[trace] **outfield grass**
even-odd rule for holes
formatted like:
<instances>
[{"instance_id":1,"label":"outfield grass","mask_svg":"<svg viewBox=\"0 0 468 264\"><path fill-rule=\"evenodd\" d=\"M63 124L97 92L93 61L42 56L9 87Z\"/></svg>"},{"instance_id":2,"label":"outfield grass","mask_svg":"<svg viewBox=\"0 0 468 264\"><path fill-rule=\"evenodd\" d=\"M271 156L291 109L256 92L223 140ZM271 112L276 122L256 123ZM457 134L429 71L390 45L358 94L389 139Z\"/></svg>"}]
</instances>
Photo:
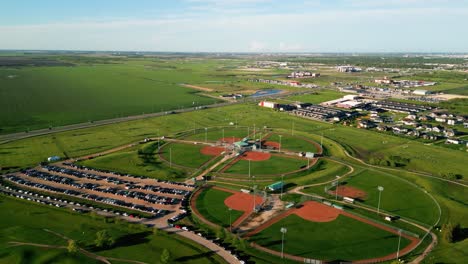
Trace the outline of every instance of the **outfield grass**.
<instances>
[{"instance_id":1,"label":"outfield grass","mask_svg":"<svg viewBox=\"0 0 468 264\"><path fill-rule=\"evenodd\" d=\"M252 129L250 129L250 130L246 127L240 127L230 126L232 127L218 128L208 128L206 131L206 137L208 141L216 141L222 138L223 136L223 129L224 131L224 137L227 138L235 137L236 138L244 138L248 136L248 132L249 130L252 134ZM198 129L194 132L195 133L183 138L185 139L204 142L205 138L205 129Z\"/></svg>"},{"instance_id":2,"label":"outfield grass","mask_svg":"<svg viewBox=\"0 0 468 264\"><path fill-rule=\"evenodd\" d=\"M337 162L331 160L319 159L319 161L310 169L308 174L304 175L296 176L292 175L285 178L285 183L287 184L302 185L306 185L315 183L324 182L335 179L335 175L343 175L351 170L349 168Z\"/></svg>"},{"instance_id":3,"label":"outfield grass","mask_svg":"<svg viewBox=\"0 0 468 264\"><path fill-rule=\"evenodd\" d=\"M278 174L290 172L301 169L302 167L307 165L307 160L298 159L294 157L289 158L281 156L276 156L272 155L269 160L261 161L250 161L250 167L251 175L263 175ZM227 173L249 175L249 161L245 160L239 160L224 172Z\"/></svg>"},{"instance_id":4,"label":"outfield grass","mask_svg":"<svg viewBox=\"0 0 468 264\"><path fill-rule=\"evenodd\" d=\"M357 220L340 215L335 221L323 223L311 222L303 219L295 215L290 215L255 235L250 239L254 242L277 251L281 251L281 227L287 227L287 232L285 235L284 248L284 252L290 254L303 257L326 260L344 260L348 261L364 259L384 256L392 253L396 251L398 243L398 236L373 226L364 223ZM401 238L401 249L406 246L411 242L407 239Z\"/></svg>"},{"instance_id":5,"label":"outfield grass","mask_svg":"<svg viewBox=\"0 0 468 264\"><path fill-rule=\"evenodd\" d=\"M387 174L371 169L365 169L348 177L342 181L342 184L360 189L367 193L367 199L362 202L377 209L379 195L378 186L384 187L381 198L380 208L392 214L410 218L429 225L434 225L438 218L438 212L437 207L433 200L421 190L410 184L391 174ZM324 194L324 185L304 190L307 192L312 193ZM329 183L328 188L332 187Z\"/></svg>"},{"instance_id":6,"label":"outfield grass","mask_svg":"<svg viewBox=\"0 0 468 264\"><path fill-rule=\"evenodd\" d=\"M284 133L280 134L275 133L268 137L267 141L269 141L280 142L280 136L281 134L281 150L283 151L306 152L311 152L315 153L319 152L317 146L310 142L306 140L296 136L292 136ZM307 139L310 140L312 139Z\"/></svg>"},{"instance_id":7,"label":"outfield grass","mask_svg":"<svg viewBox=\"0 0 468 264\"><path fill-rule=\"evenodd\" d=\"M98 169L110 170L115 171L165 180L184 180L186 175L184 171L169 167L168 164L158 158L157 151L157 143L149 143L147 144L123 150L110 154L102 156L89 160L85 160L78 162L79 164Z\"/></svg>"},{"instance_id":8,"label":"outfield grass","mask_svg":"<svg viewBox=\"0 0 468 264\"><path fill-rule=\"evenodd\" d=\"M242 211L238 211L234 210L229 211L229 207L224 204L224 200L233 194L216 189L210 188L202 191L198 197L196 201L196 207L200 214L205 218L211 222L224 227L229 227L230 221L231 220L233 224L243 213ZM229 218L231 213L231 219Z\"/></svg>"},{"instance_id":9,"label":"outfield grass","mask_svg":"<svg viewBox=\"0 0 468 264\"><path fill-rule=\"evenodd\" d=\"M7 247L7 242L12 241L58 245L68 245L65 240L45 231L44 228L60 233L75 240L96 254L129 259L152 263L159 258L163 249L168 249L175 259L181 259L190 260L190 263L224 263L219 257L213 256L204 248L185 239L161 232L157 235L152 234L151 229L123 222L104 221L102 217L92 217L71 212L66 209L57 209L35 203L0 196L0 210L5 217L1 217L0 224L2 231L0 238L0 263L94 263L92 260L81 255L76 256L66 253L66 250L47 250L30 247ZM99 230L107 230L111 236L116 239L116 244L112 249L104 250L97 250L92 248L96 234Z\"/></svg>"},{"instance_id":10,"label":"outfield grass","mask_svg":"<svg viewBox=\"0 0 468 264\"><path fill-rule=\"evenodd\" d=\"M213 158L213 156L205 155L200 152L204 145L200 145L180 143L170 143L166 145L161 149L161 154L168 163L172 152L172 163L183 166L193 168L198 168L204 163L208 161Z\"/></svg>"}]
</instances>

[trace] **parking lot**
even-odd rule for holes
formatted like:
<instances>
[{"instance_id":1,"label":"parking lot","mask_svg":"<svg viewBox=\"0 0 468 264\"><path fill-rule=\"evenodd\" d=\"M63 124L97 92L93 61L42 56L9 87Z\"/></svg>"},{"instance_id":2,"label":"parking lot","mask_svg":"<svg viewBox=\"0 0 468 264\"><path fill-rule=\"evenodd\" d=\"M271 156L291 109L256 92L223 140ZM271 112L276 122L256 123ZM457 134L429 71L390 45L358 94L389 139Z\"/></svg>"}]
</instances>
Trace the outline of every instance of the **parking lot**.
<instances>
[{"instance_id":1,"label":"parking lot","mask_svg":"<svg viewBox=\"0 0 468 264\"><path fill-rule=\"evenodd\" d=\"M153 215L152 219L157 219L164 218L164 220L175 219L180 219L186 215L185 207L188 205L188 200L194 186L188 184L147 178L108 171L100 171L91 169L70 163L62 163L54 165L45 165L39 166L33 169L24 170L18 173L4 176L6 179L20 186L25 186L42 191L63 194L104 204L110 205L117 208L123 208Z\"/></svg>"}]
</instances>

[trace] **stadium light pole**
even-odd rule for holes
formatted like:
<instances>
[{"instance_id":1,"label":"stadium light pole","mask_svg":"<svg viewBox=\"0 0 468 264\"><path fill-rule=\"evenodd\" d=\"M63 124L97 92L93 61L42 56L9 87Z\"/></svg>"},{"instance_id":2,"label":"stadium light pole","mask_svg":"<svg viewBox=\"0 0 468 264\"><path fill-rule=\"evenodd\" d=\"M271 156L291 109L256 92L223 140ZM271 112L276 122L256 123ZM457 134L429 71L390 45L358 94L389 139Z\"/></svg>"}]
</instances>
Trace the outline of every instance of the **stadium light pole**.
<instances>
[{"instance_id":1,"label":"stadium light pole","mask_svg":"<svg viewBox=\"0 0 468 264\"><path fill-rule=\"evenodd\" d=\"M229 210L230 224L230 231L232 234L232 217L231 216L232 208L227 209Z\"/></svg>"},{"instance_id":2,"label":"stadium light pole","mask_svg":"<svg viewBox=\"0 0 468 264\"><path fill-rule=\"evenodd\" d=\"M381 194L384 189L384 187L380 186L378 186L379 195L378 204L378 208L377 212L379 215L380 211L380 208Z\"/></svg>"},{"instance_id":3,"label":"stadium light pole","mask_svg":"<svg viewBox=\"0 0 468 264\"><path fill-rule=\"evenodd\" d=\"M223 127L222 134L222 141L224 144L224 140L225 132L224 134L225 131Z\"/></svg>"},{"instance_id":4,"label":"stadium light pole","mask_svg":"<svg viewBox=\"0 0 468 264\"><path fill-rule=\"evenodd\" d=\"M253 187L253 211L256 212L256 192L255 192L257 187L255 184Z\"/></svg>"},{"instance_id":5,"label":"stadium light pole","mask_svg":"<svg viewBox=\"0 0 468 264\"><path fill-rule=\"evenodd\" d=\"M254 132L253 130L254 137L254 141L256 138L256 124L254 124L254 129L253 127Z\"/></svg>"},{"instance_id":6,"label":"stadium light pole","mask_svg":"<svg viewBox=\"0 0 468 264\"><path fill-rule=\"evenodd\" d=\"M283 190L284 180L283 181L284 177L284 174L282 174L281 177L281 181L282 185L281 186L281 190L280 199L282 199Z\"/></svg>"},{"instance_id":7,"label":"stadium light pole","mask_svg":"<svg viewBox=\"0 0 468 264\"><path fill-rule=\"evenodd\" d=\"M399 238L398 242L397 257L397 261L399 261L400 245L401 239L402 229L400 229L398 230Z\"/></svg>"},{"instance_id":8,"label":"stadium light pole","mask_svg":"<svg viewBox=\"0 0 468 264\"><path fill-rule=\"evenodd\" d=\"M282 139L282 135L279 135L280 140L279 144L280 142L279 147L279 152L281 152L281 145Z\"/></svg>"},{"instance_id":9,"label":"stadium light pole","mask_svg":"<svg viewBox=\"0 0 468 264\"><path fill-rule=\"evenodd\" d=\"M282 240L281 255L282 260L284 257L284 238L286 231L287 233L287 228L283 227L280 230L280 231L282 234Z\"/></svg>"},{"instance_id":10,"label":"stadium light pole","mask_svg":"<svg viewBox=\"0 0 468 264\"><path fill-rule=\"evenodd\" d=\"M248 169L248 174L250 179L251 175L251 161L249 158L249 162L248 165L249 163Z\"/></svg>"},{"instance_id":11,"label":"stadium light pole","mask_svg":"<svg viewBox=\"0 0 468 264\"><path fill-rule=\"evenodd\" d=\"M259 138L260 150L261 150L262 137L262 133L258 133L260 134Z\"/></svg>"},{"instance_id":12,"label":"stadium light pole","mask_svg":"<svg viewBox=\"0 0 468 264\"><path fill-rule=\"evenodd\" d=\"M292 130L291 134L294 135L294 119L292 122Z\"/></svg>"},{"instance_id":13,"label":"stadium light pole","mask_svg":"<svg viewBox=\"0 0 468 264\"><path fill-rule=\"evenodd\" d=\"M339 180L340 176L337 175L336 178L337 179L336 184L335 196L335 200L338 200L338 194Z\"/></svg>"},{"instance_id":14,"label":"stadium light pole","mask_svg":"<svg viewBox=\"0 0 468 264\"><path fill-rule=\"evenodd\" d=\"M170 149L170 167L172 167L172 147L170 147L169 151Z\"/></svg>"},{"instance_id":15,"label":"stadium light pole","mask_svg":"<svg viewBox=\"0 0 468 264\"><path fill-rule=\"evenodd\" d=\"M205 127L205 144L207 141L207 129L209 129Z\"/></svg>"},{"instance_id":16,"label":"stadium light pole","mask_svg":"<svg viewBox=\"0 0 468 264\"><path fill-rule=\"evenodd\" d=\"M321 139L320 146L323 153L323 131L321 135Z\"/></svg>"}]
</instances>

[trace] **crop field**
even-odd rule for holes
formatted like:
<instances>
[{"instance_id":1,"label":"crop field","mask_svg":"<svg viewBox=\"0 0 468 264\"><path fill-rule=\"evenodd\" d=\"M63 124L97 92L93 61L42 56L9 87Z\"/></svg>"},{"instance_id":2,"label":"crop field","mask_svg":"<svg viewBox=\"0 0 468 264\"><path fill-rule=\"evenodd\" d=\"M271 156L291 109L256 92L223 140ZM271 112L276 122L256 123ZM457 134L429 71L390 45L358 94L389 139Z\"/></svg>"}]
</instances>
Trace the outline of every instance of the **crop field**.
<instances>
[{"instance_id":1,"label":"crop field","mask_svg":"<svg viewBox=\"0 0 468 264\"><path fill-rule=\"evenodd\" d=\"M175 168L170 168L165 162L160 160L157 155L157 143L149 143L142 147L134 147L92 159L88 160L84 160L77 163L92 168L115 171L165 180L171 180L175 181L185 179L185 175L184 171L178 170Z\"/></svg>"},{"instance_id":2,"label":"crop field","mask_svg":"<svg viewBox=\"0 0 468 264\"><path fill-rule=\"evenodd\" d=\"M390 254L396 251L398 240L398 236L378 228L348 217L340 215L337 219L331 222L312 222L295 215L291 215L268 227L250 239L254 242L277 251L281 251L281 235L280 231L281 227L287 227L287 232L285 235L284 252L293 255L316 259L337 260L347 261L379 257ZM401 245L402 248L409 244L409 240L402 238Z\"/></svg>"},{"instance_id":3,"label":"crop field","mask_svg":"<svg viewBox=\"0 0 468 264\"><path fill-rule=\"evenodd\" d=\"M143 228L139 229L132 225L107 221L100 217L93 217L65 211L61 209L56 209L21 200L12 199L4 196L0 196L0 210L9 217L2 217L0 224L2 231L0 238L0 263L42 263L46 262L61 263L95 263L93 259L88 258L81 254L75 255L67 253L66 249L56 250L46 250L35 247L26 246L9 247L8 243L12 241L53 245L67 245L67 241L44 230L45 227L50 230L64 235L77 241L95 254L137 260L145 262L151 262L158 259L163 249L168 249L175 259L191 259L191 263L225 263L216 256L207 255L202 259L192 258L196 255L207 253L206 249L187 240L164 234L153 235L151 229ZM97 232L106 229L110 235L116 239L115 247L105 250L91 249ZM128 241L136 242L129 245Z\"/></svg>"},{"instance_id":4,"label":"crop field","mask_svg":"<svg viewBox=\"0 0 468 264\"><path fill-rule=\"evenodd\" d=\"M199 212L208 220L213 223L226 227L230 225L230 219L234 223L236 219L240 217L244 212L233 210L229 211L229 207L227 207L223 201L233 194L224 191L210 188L203 191L198 197L196 201L196 207ZM231 219L229 218L231 213Z\"/></svg>"},{"instance_id":5,"label":"crop field","mask_svg":"<svg viewBox=\"0 0 468 264\"><path fill-rule=\"evenodd\" d=\"M76 65L76 66L0 68L0 103L3 107L0 117L1 133L6 133L58 126L75 123L146 113L156 112L214 103L217 99L201 96L199 91L181 86L180 83L196 83L208 80L215 80L222 81L235 79L222 73L213 75L208 72L220 65L207 61L199 61L182 64L174 62L155 60L130 60L124 62L120 61L112 64Z\"/></svg>"},{"instance_id":6,"label":"crop field","mask_svg":"<svg viewBox=\"0 0 468 264\"><path fill-rule=\"evenodd\" d=\"M214 157L202 154L200 150L205 146L201 145L190 144L180 143L170 143L162 148L160 152L162 156L166 162L170 162L172 159L172 163L186 167L193 168L198 168L204 163L208 161Z\"/></svg>"}]
</instances>

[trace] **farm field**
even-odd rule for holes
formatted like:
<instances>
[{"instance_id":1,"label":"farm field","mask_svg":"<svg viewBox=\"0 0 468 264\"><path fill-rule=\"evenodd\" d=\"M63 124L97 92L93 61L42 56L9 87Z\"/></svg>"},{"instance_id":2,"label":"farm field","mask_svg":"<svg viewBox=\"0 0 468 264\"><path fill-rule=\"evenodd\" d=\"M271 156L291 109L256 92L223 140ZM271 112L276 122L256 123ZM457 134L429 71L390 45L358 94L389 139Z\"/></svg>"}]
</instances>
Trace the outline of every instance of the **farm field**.
<instances>
[{"instance_id":1,"label":"farm field","mask_svg":"<svg viewBox=\"0 0 468 264\"><path fill-rule=\"evenodd\" d=\"M152 142L139 147L135 147L123 150L117 152L92 159L78 162L78 164L84 165L88 167L99 169L115 171L153 178L176 181L185 179L185 172L174 168L170 168L165 162L160 160L157 155L157 143Z\"/></svg>"},{"instance_id":2,"label":"farm field","mask_svg":"<svg viewBox=\"0 0 468 264\"><path fill-rule=\"evenodd\" d=\"M277 251L281 251L281 235L280 231L281 227L287 227L287 232L285 235L284 252L289 254L316 259L323 259L331 261L336 260L357 260L384 256L392 253L396 251L398 240L398 236L348 217L340 215L337 219L331 222L322 223L305 220L298 216L294 215L290 215L268 227L252 237L251 240L260 245L273 249ZM409 240L402 238L401 245L402 248L409 244Z\"/></svg>"},{"instance_id":3,"label":"farm field","mask_svg":"<svg viewBox=\"0 0 468 264\"><path fill-rule=\"evenodd\" d=\"M196 201L196 207L200 214L204 216L207 220L215 224L225 227L229 227L230 219L233 223L244 213L236 210L232 210L229 213L229 207L225 205L224 201L233 194L224 191L211 188L202 191L198 197ZM230 218L230 213L231 214L231 220Z\"/></svg>"},{"instance_id":4,"label":"farm field","mask_svg":"<svg viewBox=\"0 0 468 264\"><path fill-rule=\"evenodd\" d=\"M198 80L203 73L203 68L196 75L192 71L194 65L157 68L165 62L145 61L130 61L123 64L101 65L83 65L71 67L27 67L15 69L0 69L0 103L4 109L0 115L0 133L6 133L58 126L75 123L147 113L151 113L214 103L216 99L200 96L199 92L182 86L177 83ZM6 76L15 76L10 79Z\"/></svg>"},{"instance_id":5,"label":"farm field","mask_svg":"<svg viewBox=\"0 0 468 264\"><path fill-rule=\"evenodd\" d=\"M216 256L207 255L203 258L190 258L207 252L204 248L187 240L162 233L154 236L150 228L141 228L121 222L106 221L100 217L93 218L89 216L65 211L61 209L56 209L21 200L14 199L0 195L0 208L3 215L9 215L1 218L0 225L2 232L0 239L0 263L7 263L17 262L42 263L50 261L54 263L96 263L91 259L79 254L77 256L67 253L66 249L60 250L45 250L32 247L8 247L8 242L13 241L67 246L67 242L61 238L43 230L46 228L76 240L86 248L96 254L121 258L129 258L140 261L149 262L158 259L163 249L168 249L174 259L186 260L190 259L190 263L225 263ZM106 230L116 240L114 248L104 250L92 248L97 231ZM133 241L130 245L128 241Z\"/></svg>"}]
</instances>

